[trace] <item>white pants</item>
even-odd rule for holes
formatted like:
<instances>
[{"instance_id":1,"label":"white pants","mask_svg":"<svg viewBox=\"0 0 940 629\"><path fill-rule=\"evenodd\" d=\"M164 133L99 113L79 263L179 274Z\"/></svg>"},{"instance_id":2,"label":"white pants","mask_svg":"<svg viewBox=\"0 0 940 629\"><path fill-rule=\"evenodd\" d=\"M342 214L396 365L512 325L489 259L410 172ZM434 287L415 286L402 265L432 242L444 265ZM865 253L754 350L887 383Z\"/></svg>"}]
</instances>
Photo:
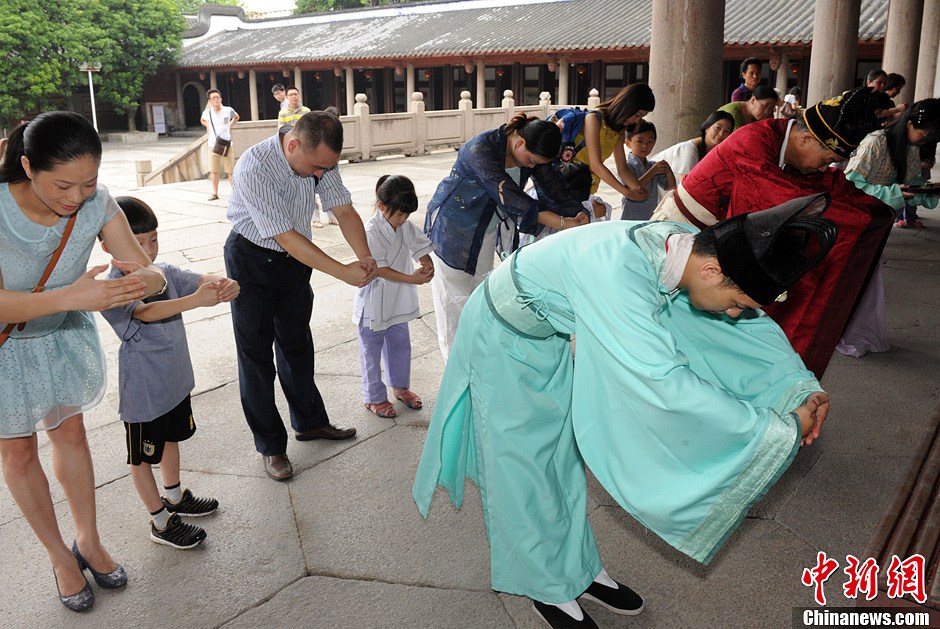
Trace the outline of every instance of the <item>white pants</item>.
<instances>
[{"instance_id":1,"label":"white pants","mask_svg":"<svg viewBox=\"0 0 940 629\"><path fill-rule=\"evenodd\" d=\"M434 252L430 253L435 271L431 281L431 285L439 345L443 359L447 361L449 350L455 336L460 315L470 295L483 281L485 277L494 268L496 230L485 235L474 276L445 264Z\"/></svg>"}]
</instances>

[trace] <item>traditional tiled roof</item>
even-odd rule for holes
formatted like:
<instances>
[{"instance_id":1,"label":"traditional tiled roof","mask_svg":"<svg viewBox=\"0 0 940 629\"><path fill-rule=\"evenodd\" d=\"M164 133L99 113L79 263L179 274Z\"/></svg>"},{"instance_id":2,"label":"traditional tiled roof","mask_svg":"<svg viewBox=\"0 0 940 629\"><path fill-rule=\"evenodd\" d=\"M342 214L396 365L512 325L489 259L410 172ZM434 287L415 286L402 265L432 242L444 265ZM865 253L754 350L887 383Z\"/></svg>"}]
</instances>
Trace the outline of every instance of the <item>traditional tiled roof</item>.
<instances>
[{"instance_id":1,"label":"traditional tiled roof","mask_svg":"<svg viewBox=\"0 0 940 629\"><path fill-rule=\"evenodd\" d=\"M222 67L384 59L419 60L423 58L505 54L556 54L568 51L614 50L649 47L653 6L651 0L518 0L512 3L483 0L400 6L253 21L239 21L234 29L219 32L193 43L185 43L179 67ZM815 0L726 0L725 44L807 43L811 41ZM878 40L884 37L887 8L885 0L862 0L859 40Z\"/></svg>"}]
</instances>

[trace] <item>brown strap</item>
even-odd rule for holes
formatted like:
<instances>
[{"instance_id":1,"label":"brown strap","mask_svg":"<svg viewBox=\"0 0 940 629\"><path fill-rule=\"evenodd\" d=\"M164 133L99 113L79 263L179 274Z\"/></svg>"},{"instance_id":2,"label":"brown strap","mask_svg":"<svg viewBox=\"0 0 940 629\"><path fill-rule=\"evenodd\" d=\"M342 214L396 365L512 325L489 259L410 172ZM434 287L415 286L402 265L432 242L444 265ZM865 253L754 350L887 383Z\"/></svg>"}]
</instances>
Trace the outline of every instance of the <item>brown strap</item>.
<instances>
[{"instance_id":1,"label":"brown strap","mask_svg":"<svg viewBox=\"0 0 940 629\"><path fill-rule=\"evenodd\" d=\"M45 285L49 278L62 254L75 224L78 212L77 211L69 217L59 245L45 269L38 284L32 289L31 293L43 292ZM0 347L5 342L15 326L20 330L24 329L25 323L9 323L0 334Z\"/></svg>"}]
</instances>

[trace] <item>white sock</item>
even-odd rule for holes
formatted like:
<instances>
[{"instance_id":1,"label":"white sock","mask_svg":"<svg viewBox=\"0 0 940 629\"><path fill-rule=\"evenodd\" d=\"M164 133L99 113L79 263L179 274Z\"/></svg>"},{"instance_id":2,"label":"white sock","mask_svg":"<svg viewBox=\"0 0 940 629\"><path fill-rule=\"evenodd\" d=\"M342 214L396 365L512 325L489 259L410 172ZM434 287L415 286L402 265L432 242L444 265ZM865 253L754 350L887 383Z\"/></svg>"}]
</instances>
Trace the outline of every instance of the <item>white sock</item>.
<instances>
[{"instance_id":1,"label":"white sock","mask_svg":"<svg viewBox=\"0 0 940 629\"><path fill-rule=\"evenodd\" d=\"M549 604L558 608L577 621L583 620L584 616L583 612L579 604L575 600L560 604Z\"/></svg>"},{"instance_id":2,"label":"white sock","mask_svg":"<svg viewBox=\"0 0 940 629\"><path fill-rule=\"evenodd\" d=\"M609 575L603 567L599 574L595 577L594 582L595 582L613 589L619 589L618 585Z\"/></svg>"},{"instance_id":3,"label":"white sock","mask_svg":"<svg viewBox=\"0 0 940 629\"><path fill-rule=\"evenodd\" d=\"M178 504L182 498L183 492L181 485L181 483L177 483L174 487L165 487L165 496L170 502L174 504Z\"/></svg>"},{"instance_id":4,"label":"white sock","mask_svg":"<svg viewBox=\"0 0 940 629\"><path fill-rule=\"evenodd\" d=\"M151 513L154 524L158 529L162 530L166 529L168 521L171 516L170 512L167 511L166 508L161 508L161 510L155 513Z\"/></svg>"}]
</instances>

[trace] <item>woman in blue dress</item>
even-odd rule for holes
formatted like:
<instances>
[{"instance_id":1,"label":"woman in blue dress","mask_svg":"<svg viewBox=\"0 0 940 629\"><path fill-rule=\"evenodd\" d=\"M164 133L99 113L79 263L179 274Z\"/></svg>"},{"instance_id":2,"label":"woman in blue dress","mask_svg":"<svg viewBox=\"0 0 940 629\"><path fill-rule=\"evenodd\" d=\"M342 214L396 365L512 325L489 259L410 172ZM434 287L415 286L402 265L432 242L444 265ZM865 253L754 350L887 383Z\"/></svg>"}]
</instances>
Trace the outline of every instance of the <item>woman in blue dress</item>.
<instances>
[{"instance_id":1,"label":"woman in blue dress","mask_svg":"<svg viewBox=\"0 0 940 629\"><path fill-rule=\"evenodd\" d=\"M114 200L97 182L102 148L96 130L81 115L65 112L47 112L13 130L0 166L0 321L13 325L0 347L0 454L4 478L16 503L50 557L61 603L78 612L92 606L95 596L82 572L87 567L100 587L120 587L127 583L126 574L103 547L97 531L94 472L81 413L101 400L105 382L105 363L91 313L122 305L165 290L166 281L141 248ZM75 524L76 540L70 549L61 537L46 475L39 461L37 431L45 430L51 444L53 469L65 493ZM97 280L107 265L85 269L98 233L117 259L113 264L129 274L121 279ZM66 243L43 289L35 289L61 241Z\"/></svg>"}]
</instances>

